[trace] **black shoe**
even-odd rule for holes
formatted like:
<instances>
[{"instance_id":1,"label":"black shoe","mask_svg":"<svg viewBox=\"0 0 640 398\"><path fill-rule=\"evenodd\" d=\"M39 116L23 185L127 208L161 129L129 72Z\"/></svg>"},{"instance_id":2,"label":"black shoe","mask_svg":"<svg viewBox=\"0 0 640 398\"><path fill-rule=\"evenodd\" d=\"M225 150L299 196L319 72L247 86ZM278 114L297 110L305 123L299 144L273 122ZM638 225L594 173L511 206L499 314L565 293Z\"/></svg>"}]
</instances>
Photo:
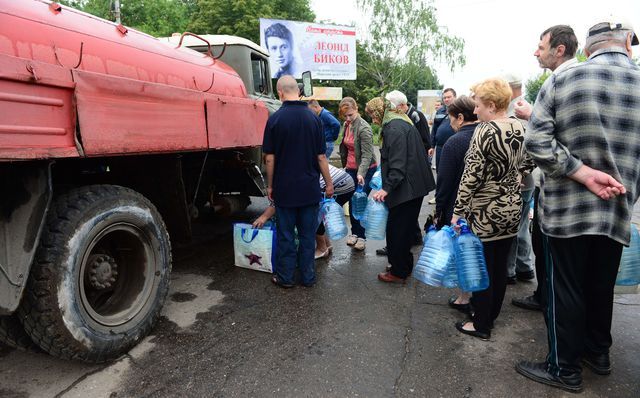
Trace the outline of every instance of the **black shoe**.
<instances>
[{"instance_id":1,"label":"black shoe","mask_svg":"<svg viewBox=\"0 0 640 398\"><path fill-rule=\"evenodd\" d=\"M387 251L387 247L385 245L385 247L381 249L377 249L376 252L377 255L386 256L388 255Z\"/></svg>"},{"instance_id":2,"label":"black shoe","mask_svg":"<svg viewBox=\"0 0 640 398\"><path fill-rule=\"evenodd\" d=\"M542 307L540 303L533 294L532 296L528 296L520 298L516 298L512 299L512 304L516 306L524 309L538 311L542 311Z\"/></svg>"},{"instance_id":3,"label":"black shoe","mask_svg":"<svg viewBox=\"0 0 640 398\"><path fill-rule=\"evenodd\" d=\"M609 375L611 372L611 366L610 359L608 354L594 354L585 352L582 360L583 364L589 368L595 373L599 375Z\"/></svg>"},{"instance_id":4,"label":"black shoe","mask_svg":"<svg viewBox=\"0 0 640 398\"><path fill-rule=\"evenodd\" d=\"M508 276L506 281L507 285L516 285L517 283L516 277L515 275L513 276Z\"/></svg>"},{"instance_id":5,"label":"black shoe","mask_svg":"<svg viewBox=\"0 0 640 398\"><path fill-rule=\"evenodd\" d=\"M470 314L471 310L470 305L469 303L465 304L454 303L457 299L457 296L453 295L455 296L450 297L448 301L448 305L452 308L453 308L461 312L466 314Z\"/></svg>"},{"instance_id":6,"label":"black shoe","mask_svg":"<svg viewBox=\"0 0 640 398\"><path fill-rule=\"evenodd\" d=\"M461 322L456 322L455 326L458 331L464 334L479 338L483 340L489 340L491 336L491 335L490 331L489 333L481 332L476 330L470 331L471 330L466 330L462 327L466 324L471 321L459 321Z\"/></svg>"},{"instance_id":7,"label":"black shoe","mask_svg":"<svg viewBox=\"0 0 640 398\"><path fill-rule=\"evenodd\" d=\"M522 272L516 272L516 279L519 281L531 281L535 278L535 274L534 273L531 269L530 271Z\"/></svg>"},{"instance_id":8,"label":"black shoe","mask_svg":"<svg viewBox=\"0 0 640 398\"><path fill-rule=\"evenodd\" d=\"M556 376L548 372L548 364L545 362L539 363L535 363L527 361L521 361L516 366L516 371L522 375L534 381L551 386L562 389L569 392L576 393L583 391L582 378L579 372L568 376Z\"/></svg>"}]
</instances>

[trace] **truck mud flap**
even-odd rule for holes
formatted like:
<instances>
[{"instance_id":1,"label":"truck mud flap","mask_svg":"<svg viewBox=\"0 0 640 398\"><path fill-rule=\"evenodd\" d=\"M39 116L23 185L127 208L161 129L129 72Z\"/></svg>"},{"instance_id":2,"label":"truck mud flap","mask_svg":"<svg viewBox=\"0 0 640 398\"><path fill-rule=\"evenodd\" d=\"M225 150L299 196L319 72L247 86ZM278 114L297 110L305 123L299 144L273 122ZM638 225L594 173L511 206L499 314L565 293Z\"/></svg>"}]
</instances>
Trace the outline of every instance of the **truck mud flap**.
<instances>
[{"instance_id":1,"label":"truck mud flap","mask_svg":"<svg viewBox=\"0 0 640 398\"><path fill-rule=\"evenodd\" d=\"M53 162L45 163L21 163L5 164L0 167L0 182L3 194L0 198L0 315L8 315L15 311L19 304L27 279L52 196L51 181L51 166Z\"/></svg>"}]
</instances>

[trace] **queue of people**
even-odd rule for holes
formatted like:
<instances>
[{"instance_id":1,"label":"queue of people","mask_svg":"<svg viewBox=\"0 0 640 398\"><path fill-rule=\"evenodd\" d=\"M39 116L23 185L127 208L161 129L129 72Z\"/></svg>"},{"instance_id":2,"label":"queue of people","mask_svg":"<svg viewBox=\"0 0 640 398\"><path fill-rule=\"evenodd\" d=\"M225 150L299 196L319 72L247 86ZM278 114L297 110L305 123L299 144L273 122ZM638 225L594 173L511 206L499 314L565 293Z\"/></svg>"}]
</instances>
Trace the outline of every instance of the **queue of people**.
<instances>
[{"instance_id":1,"label":"queue of people","mask_svg":"<svg viewBox=\"0 0 640 398\"><path fill-rule=\"evenodd\" d=\"M294 269L299 268L301 285L311 286L316 282L314 260L329 256L331 247L316 219L322 179L326 195L332 195L338 178L354 183L337 196L340 204L347 203L357 185L367 188L376 167L381 166L383 186L370 196L389 207L386 238L389 266L377 276L384 283L404 283L413 270L414 258L411 252L423 198L435 189L434 222L441 227L465 218L482 243L490 283L488 289L472 293L460 292L449 300L449 305L465 313L468 318L454 324L460 333L485 340L489 339L502 307L509 280L531 280L534 276L530 253L533 247L538 288L532 296L512 300L515 306L543 312L548 330L548 355L541 362L525 361L516 364L517 372L532 380L573 392L582 391L582 363L601 376L611 373L610 357L613 290L623 245L629 245L631 213L640 193L640 68L630 58L639 38L625 20L607 19L589 28L585 46L586 62L576 62L577 39L571 27L559 24L542 32L535 54L541 66L554 72L543 85L534 106L522 99L521 80L513 75L487 79L471 87L471 95L458 97L453 89L444 89L443 106L437 110L429 138L427 119L414 111L403 94L397 90L369 100L364 113L381 129L380 160L376 159L370 125L361 117L355 99L346 96L340 103L340 154L342 169L329 170L325 136L320 119L297 96L297 86L291 75L279 78L277 89L284 106L268 119L264 141L269 195L278 218L278 253L272 282L283 288L295 286ZM366 230L351 216L351 233L345 241L356 250L366 249ZM533 241L529 234L529 201L534 198ZM437 184L433 177L429 156L436 154ZM299 246L293 244L294 226L298 232Z\"/></svg>"}]
</instances>

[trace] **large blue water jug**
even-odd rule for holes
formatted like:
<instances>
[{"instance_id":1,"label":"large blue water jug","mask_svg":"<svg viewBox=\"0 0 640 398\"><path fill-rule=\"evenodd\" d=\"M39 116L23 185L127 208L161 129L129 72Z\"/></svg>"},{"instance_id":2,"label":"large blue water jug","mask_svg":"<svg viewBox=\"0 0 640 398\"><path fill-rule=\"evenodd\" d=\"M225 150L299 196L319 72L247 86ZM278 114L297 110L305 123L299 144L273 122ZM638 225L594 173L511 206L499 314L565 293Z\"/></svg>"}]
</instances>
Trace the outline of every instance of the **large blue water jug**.
<instances>
[{"instance_id":1,"label":"large blue water jug","mask_svg":"<svg viewBox=\"0 0 640 398\"><path fill-rule=\"evenodd\" d=\"M427 242L429 238L430 238L437 233L437 229L435 225L430 225L425 234L423 238L423 246L426 245Z\"/></svg>"},{"instance_id":2,"label":"large blue water jug","mask_svg":"<svg viewBox=\"0 0 640 398\"><path fill-rule=\"evenodd\" d=\"M412 275L418 280L426 284L437 287L442 286L447 272L455 261L454 237L455 233L451 227L445 226L439 231L429 237L421 253Z\"/></svg>"},{"instance_id":3,"label":"large blue water jug","mask_svg":"<svg viewBox=\"0 0 640 398\"><path fill-rule=\"evenodd\" d=\"M369 185L372 190L378 190L382 189L382 180L381 169L379 165L373 175Z\"/></svg>"},{"instance_id":4,"label":"large blue water jug","mask_svg":"<svg viewBox=\"0 0 640 398\"><path fill-rule=\"evenodd\" d=\"M368 200L368 194L364 191L364 187L359 184L351 199L351 212L353 216L356 220L361 220L364 215L366 208Z\"/></svg>"},{"instance_id":5,"label":"large blue water jug","mask_svg":"<svg viewBox=\"0 0 640 398\"><path fill-rule=\"evenodd\" d=\"M481 240L474 234L470 230L466 222L462 220L458 223L461 227L460 234L456 240L455 249L456 247L456 264L458 272L458 284L461 289L466 292L471 292L484 290L489 287L489 279Z\"/></svg>"},{"instance_id":6,"label":"large blue water jug","mask_svg":"<svg viewBox=\"0 0 640 398\"><path fill-rule=\"evenodd\" d=\"M348 232L343 208L336 202L334 198L324 198L321 204L320 211L327 235L332 240L338 240L347 236Z\"/></svg>"},{"instance_id":7,"label":"large blue water jug","mask_svg":"<svg viewBox=\"0 0 640 398\"><path fill-rule=\"evenodd\" d=\"M387 206L383 202L379 202L372 199L369 199L364 213L362 226L364 227L367 239L378 240L384 240L386 235L386 229L388 214Z\"/></svg>"},{"instance_id":8,"label":"large blue water jug","mask_svg":"<svg viewBox=\"0 0 640 398\"><path fill-rule=\"evenodd\" d=\"M637 228L631 223L631 239L629 247L624 247L622 253L621 261L618 274L616 281L616 285L631 286L640 284L640 235Z\"/></svg>"}]
</instances>

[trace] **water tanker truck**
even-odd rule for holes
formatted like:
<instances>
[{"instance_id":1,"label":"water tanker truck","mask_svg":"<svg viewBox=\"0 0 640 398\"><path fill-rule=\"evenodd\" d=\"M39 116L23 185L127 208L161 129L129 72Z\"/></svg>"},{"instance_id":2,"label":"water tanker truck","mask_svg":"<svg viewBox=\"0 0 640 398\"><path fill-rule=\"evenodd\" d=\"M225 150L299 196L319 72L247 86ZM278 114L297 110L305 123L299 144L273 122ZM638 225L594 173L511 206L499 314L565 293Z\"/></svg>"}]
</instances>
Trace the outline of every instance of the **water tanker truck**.
<instances>
[{"instance_id":1,"label":"water tanker truck","mask_svg":"<svg viewBox=\"0 0 640 398\"><path fill-rule=\"evenodd\" d=\"M204 211L244 207L250 195L261 196L264 191L259 165L263 131L270 109L279 106L273 98L266 50L241 38L204 38L189 34L161 41L146 34L55 3L42 0L0 0L0 341L21 348L36 347L58 357L100 363L120 356L147 335L156 323L168 290L172 260L171 243L187 242L192 236L192 224ZM186 48L184 39L199 51Z\"/></svg>"}]
</instances>

